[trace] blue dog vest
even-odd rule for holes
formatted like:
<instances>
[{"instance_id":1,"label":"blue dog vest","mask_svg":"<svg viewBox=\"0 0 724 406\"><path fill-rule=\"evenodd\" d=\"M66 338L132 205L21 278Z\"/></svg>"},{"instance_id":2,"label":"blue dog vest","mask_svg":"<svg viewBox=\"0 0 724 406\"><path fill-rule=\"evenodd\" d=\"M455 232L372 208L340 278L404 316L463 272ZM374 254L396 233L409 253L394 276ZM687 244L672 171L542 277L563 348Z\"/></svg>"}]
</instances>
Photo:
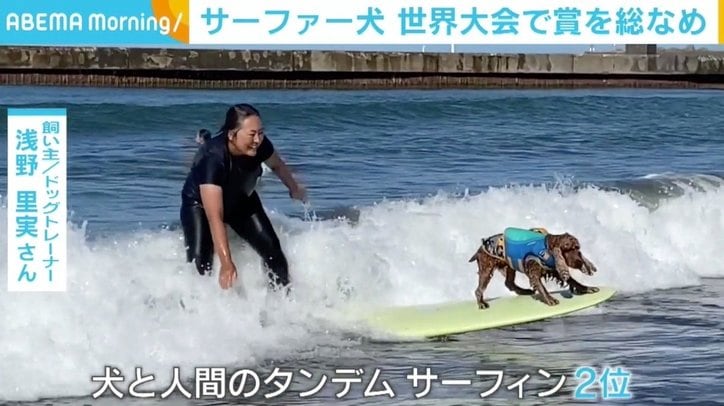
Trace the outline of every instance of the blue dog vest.
<instances>
[{"instance_id":1,"label":"blue dog vest","mask_svg":"<svg viewBox=\"0 0 724 406\"><path fill-rule=\"evenodd\" d=\"M524 272L524 265L526 261L532 257L539 260L545 266L555 270L555 259L550 253L547 248L545 240L545 230L537 229L531 230L511 227L505 229L503 234L505 255L506 259L511 267L519 272Z\"/></svg>"}]
</instances>

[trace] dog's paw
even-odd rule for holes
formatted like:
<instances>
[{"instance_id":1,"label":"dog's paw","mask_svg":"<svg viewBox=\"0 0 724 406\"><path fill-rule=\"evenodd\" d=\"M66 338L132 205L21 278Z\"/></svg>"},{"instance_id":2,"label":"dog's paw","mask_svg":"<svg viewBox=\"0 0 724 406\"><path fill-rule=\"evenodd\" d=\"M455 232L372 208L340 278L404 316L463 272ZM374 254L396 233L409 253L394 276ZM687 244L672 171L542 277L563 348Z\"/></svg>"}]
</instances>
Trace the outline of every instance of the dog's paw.
<instances>
[{"instance_id":1,"label":"dog's paw","mask_svg":"<svg viewBox=\"0 0 724 406\"><path fill-rule=\"evenodd\" d=\"M555 306L559 304L559 301L556 299L552 297L548 297L550 298L544 299L545 304L549 306Z\"/></svg>"},{"instance_id":2,"label":"dog's paw","mask_svg":"<svg viewBox=\"0 0 724 406\"><path fill-rule=\"evenodd\" d=\"M584 265L581 270L581 271L587 275L592 276L593 276L593 274L597 272L597 269L595 265L589 261L588 260L584 260Z\"/></svg>"},{"instance_id":3,"label":"dog's paw","mask_svg":"<svg viewBox=\"0 0 724 406\"><path fill-rule=\"evenodd\" d=\"M489 308L489 304L487 302L483 301L484 302L479 302L478 305L479 309L481 310Z\"/></svg>"},{"instance_id":4,"label":"dog's paw","mask_svg":"<svg viewBox=\"0 0 724 406\"><path fill-rule=\"evenodd\" d=\"M581 287L571 287L571 293L575 294L576 295L581 295L595 293L599 291L599 288L595 287L591 287L583 286Z\"/></svg>"}]
</instances>

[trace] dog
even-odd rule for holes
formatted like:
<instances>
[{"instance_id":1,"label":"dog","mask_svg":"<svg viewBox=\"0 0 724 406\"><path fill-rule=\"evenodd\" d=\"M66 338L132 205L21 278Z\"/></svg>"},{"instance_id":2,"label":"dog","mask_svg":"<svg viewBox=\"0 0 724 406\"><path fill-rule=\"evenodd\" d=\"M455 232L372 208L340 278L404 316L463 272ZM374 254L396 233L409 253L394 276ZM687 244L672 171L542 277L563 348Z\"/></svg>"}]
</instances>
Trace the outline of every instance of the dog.
<instances>
[{"instance_id":1,"label":"dog","mask_svg":"<svg viewBox=\"0 0 724 406\"><path fill-rule=\"evenodd\" d=\"M483 239L479 248L467 262L471 263L477 260L478 276L478 284L475 290L475 295L479 309L489 308L489 304L484 300L484 293L496 269L504 275L506 288L519 295L533 295L536 291L540 294L543 302L549 306L558 305L558 300L551 296L543 284L543 280L555 280L562 287L568 284L571 293L578 295L599 292L597 287L583 285L570 276L570 268L577 269L590 276L597 272L597 267L581 253L581 247L578 239L569 233L559 234L550 234L543 228L526 229L510 227L502 232ZM522 288L515 283L516 272L521 272L529 278L531 289Z\"/></svg>"}]
</instances>

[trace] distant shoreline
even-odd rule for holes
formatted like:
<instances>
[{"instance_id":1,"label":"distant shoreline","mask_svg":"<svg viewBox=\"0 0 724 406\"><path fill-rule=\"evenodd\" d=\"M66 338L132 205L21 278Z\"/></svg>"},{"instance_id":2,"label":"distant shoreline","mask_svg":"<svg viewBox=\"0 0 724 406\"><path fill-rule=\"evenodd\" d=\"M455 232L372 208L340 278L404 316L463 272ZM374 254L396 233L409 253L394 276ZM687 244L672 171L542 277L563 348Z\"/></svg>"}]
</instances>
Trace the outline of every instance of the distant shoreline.
<instances>
[{"instance_id":1,"label":"distant shoreline","mask_svg":"<svg viewBox=\"0 0 724 406\"><path fill-rule=\"evenodd\" d=\"M724 52L687 50L649 52L562 54L510 54L332 51L284 51L158 48L80 47L7 47L0 47L0 85L90 86L95 87L232 89L383 89L406 88L586 88L619 87L674 88L711 88L724 89Z\"/></svg>"}]
</instances>

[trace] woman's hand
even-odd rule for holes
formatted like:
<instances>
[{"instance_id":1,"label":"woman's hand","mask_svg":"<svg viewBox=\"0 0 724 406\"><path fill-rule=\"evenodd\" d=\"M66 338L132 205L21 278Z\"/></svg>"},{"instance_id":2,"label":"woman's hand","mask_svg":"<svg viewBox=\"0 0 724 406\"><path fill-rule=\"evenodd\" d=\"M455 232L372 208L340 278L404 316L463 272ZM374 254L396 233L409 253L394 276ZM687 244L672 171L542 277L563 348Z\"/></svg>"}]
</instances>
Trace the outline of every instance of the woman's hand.
<instances>
[{"instance_id":1,"label":"woman's hand","mask_svg":"<svg viewBox=\"0 0 724 406\"><path fill-rule=\"evenodd\" d=\"M289 189L289 194L292 199L299 200L305 203L306 203L306 188L303 186L298 184L294 187Z\"/></svg>"},{"instance_id":2,"label":"woman's hand","mask_svg":"<svg viewBox=\"0 0 724 406\"><path fill-rule=\"evenodd\" d=\"M289 194L292 199L299 200L306 203L306 188L297 182L286 164L276 151L264 162L278 177L289 190Z\"/></svg>"},{"instance_id":3,"label":"woman's hand","mask_svg":"<svg viewBox=\"0 0 724 406\"><path fill-rule=\"evenodd\" d=\"M219 283L222 289L227 289L231 287L235 282L237 278L237 271L235 266L232 261L227 264L222 264L219 275Z\"/></svg>"}]
</instances>

